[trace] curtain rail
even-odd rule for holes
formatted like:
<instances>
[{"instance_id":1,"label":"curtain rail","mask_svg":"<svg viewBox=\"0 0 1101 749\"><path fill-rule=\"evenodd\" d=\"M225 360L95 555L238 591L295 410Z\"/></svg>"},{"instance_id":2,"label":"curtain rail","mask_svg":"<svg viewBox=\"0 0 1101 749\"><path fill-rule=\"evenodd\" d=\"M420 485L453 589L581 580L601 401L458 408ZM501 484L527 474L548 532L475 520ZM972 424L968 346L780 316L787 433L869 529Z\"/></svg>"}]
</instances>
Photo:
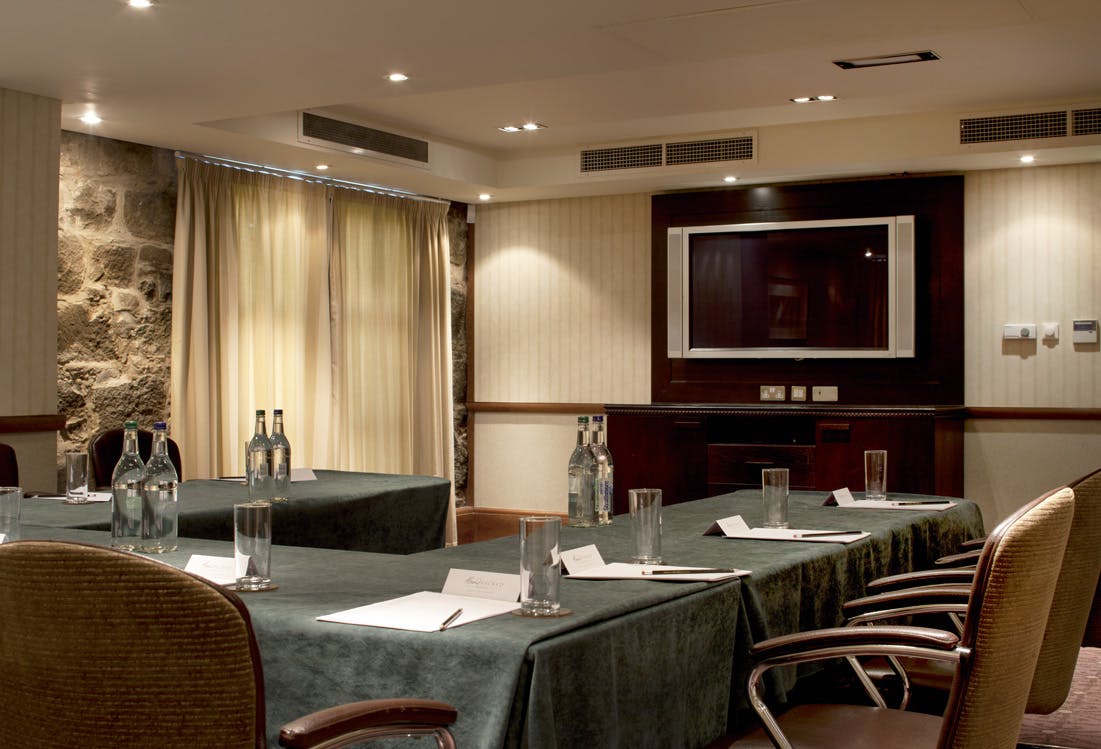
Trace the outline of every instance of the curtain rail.
<instances>
[{"instance_id":1,"label":"curtain rail","mask_svg":"<svg viewBox=\"0 0 1101 749\"><path fill-rule=\"evenodd\" d=\"M423 195L394 188L327 177L270 166L177 150L175 154L176 158L193 160L213 165L260 173L283 178L295 179L330 186L393 197L433 203L451 204L449 200Z\"/></svg>"}]
</instances>

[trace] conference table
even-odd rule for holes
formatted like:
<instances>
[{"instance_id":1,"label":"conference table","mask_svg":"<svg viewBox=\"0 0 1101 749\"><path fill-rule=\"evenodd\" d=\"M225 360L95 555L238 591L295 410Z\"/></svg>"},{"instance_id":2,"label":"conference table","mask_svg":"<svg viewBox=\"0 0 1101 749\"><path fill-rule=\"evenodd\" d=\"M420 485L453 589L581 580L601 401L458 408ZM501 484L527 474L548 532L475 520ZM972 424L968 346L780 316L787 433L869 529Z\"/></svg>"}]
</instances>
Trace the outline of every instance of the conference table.
<instances>
[{"instance_id":1,"label":"conference table","mask_svg":"<svg viewBox=\"0 0 1101 749\"><path fill-rule=\"evenodd\" d=\"M793 528L864 529L872 535L853 544L738 540L702 535L715 520L739 514L752 526L761 525L760 491L744 491L667 507L663 515L663 555L667 564L751 569L749 577L714 583L682 583L635 580L562 580L561 604L573 613L559 618L530 619L508 614L430 633L321 622L316 617L425 590L440 591L450 569L517 573L519 552L516 536L404 556L285 546L273 549L272 572L278 590L242 594L256 629L265 675L269 735L274 743L280 724L304 713L345 702L371 698L419 697L443 700L459 708L454 732L460 747L699 747L746 720L745 678L750 644L771 636L840 624L842 601L863 594L866 580L923 566L983 531L980 512L972 502L960 501L943 512L823 508L823 494L792 492L790 518ZM605 561L626 561L631 553L630 524L621 515L610 528L563 528L562 550L595 544ZM182 538L180 549L163 560L182 567L191 554L232 555L231 543ZM105 542L106 533L27 526L23 536ZM791 672L771 684L772 696L781 700L795 682Z\"/></svg>"},{"instance_id":2,"label":"conference table","mask_svg":"<svg viewBox=\"0 0 1101 749\"><path fill-rule=\"evenodd\" d=\"M443 548L451 482L439 477L315 470L316 480L291 482L288 502L273 504L273 540L275 544L400 554ZM230 541L233 537L233 504L248 501L248 489L242 481L216 480L192 480L179 483L179 536ZM110 531L111 502L71 505L50 497L27 497L23 503L23 522L32 525Z\"/></svg>"}]
</instances>

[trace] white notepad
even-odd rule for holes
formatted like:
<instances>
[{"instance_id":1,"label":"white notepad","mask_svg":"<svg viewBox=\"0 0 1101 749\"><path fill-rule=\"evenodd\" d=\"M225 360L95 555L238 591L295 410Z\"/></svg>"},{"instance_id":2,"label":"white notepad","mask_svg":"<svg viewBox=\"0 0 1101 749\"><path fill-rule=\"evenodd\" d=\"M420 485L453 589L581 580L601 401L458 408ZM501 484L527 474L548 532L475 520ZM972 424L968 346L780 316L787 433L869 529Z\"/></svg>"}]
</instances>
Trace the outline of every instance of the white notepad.
<instances>
[{"instance_id":1,"label":"white notepad","mask_svg":"<svg viewBox=\"0 0 1101 749\"><path fill-rule=\"evenodd\" d=\"M714 522L703 535L721 535L727 538L758 540L839 543L848 544L868 537L870 533L858 530L797 529L789 528L784 529L759 527L751 528L739 514Z\"/></svg>"}]
</instances>

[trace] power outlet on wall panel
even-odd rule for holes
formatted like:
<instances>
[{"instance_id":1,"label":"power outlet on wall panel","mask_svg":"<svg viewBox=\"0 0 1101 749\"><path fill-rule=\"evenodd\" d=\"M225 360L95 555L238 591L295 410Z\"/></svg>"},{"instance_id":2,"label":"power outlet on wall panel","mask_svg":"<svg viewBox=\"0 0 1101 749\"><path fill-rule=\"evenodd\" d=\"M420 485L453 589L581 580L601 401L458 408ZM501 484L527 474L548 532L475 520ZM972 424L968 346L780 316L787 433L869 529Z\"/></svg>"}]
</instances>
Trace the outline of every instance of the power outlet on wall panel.
<instances>
[{"instance_id":1,"label":"power outlet on wall panel","mask_svg":"<svg viewBox=\"0 0 1101 749\"><path fill-rule=\"evenodd\" d=\"M786 397L786 386L760 386L760 401L784 401Z\"/></svg>"},{"instance_id":2,"label":"power outlet on wall panel","mask_svg":"<svg viewBox=\"0 0 1101 749\"><path fill-rule=\"evenodd\" d=\"M791 401L806 401L807 394L805 386L792 385L791 388Z\"/></svg>"},{"instance_id":3,"label":"power outlet on wall panel","mask_svg":"<svg viewBox=\"0 0 1101 749\"><path fill-rule=\"evenodd\" d=\"M838 386L813 386L812 391L812 399L815 401L829 401L836 402L838 399Z\"/></svg>"}]
</instances>

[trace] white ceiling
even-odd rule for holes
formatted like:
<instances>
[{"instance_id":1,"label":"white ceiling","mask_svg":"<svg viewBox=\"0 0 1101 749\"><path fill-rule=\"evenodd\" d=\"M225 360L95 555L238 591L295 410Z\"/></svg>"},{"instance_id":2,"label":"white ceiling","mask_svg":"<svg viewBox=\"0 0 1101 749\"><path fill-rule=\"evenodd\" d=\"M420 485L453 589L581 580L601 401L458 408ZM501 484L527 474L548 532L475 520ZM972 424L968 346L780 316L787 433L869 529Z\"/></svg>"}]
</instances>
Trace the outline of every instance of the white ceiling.
<instances>
[{"instance_id":1,"label":"white ceiling","mask_svg":"<svg viewBox=\"0 0 1101 749\"><path fill-rule=\"evenodd\" d=\"M391 0L158 0L150 10L129 9L123 0L3 0L0 10L0 87L61 99L63 129L310 172L321 161L332 164L331 177L395 186L467 202L485 190L499 200L714 185L726 171L749 181L843 174L1010 165L1021 144L974 150L909 146L835 167L806 158L805 166L727 165L590 180L577 174L577 149L586 146L732 131L777 132L823 133L842 120L851 134L878 122L895 133L901 114L926 123L931 117L1101 103L1101 0L550 0ZM295 113L304 109L429 140L447 163L427 171L319 149L296 142ZM940 61L852 71L840 71L831 60L933 49ZM1101 158L1101 140L1037 144L1049 162ZM536 133L503 134L496 127L533 118L550 126ZM795 105L788 98L823 93L839 96L836 102ZM77 119L92 104L103 123L88 127ZM383 77L398 69L412 78L394 85Z\"/></svg>"}]
</instances>

